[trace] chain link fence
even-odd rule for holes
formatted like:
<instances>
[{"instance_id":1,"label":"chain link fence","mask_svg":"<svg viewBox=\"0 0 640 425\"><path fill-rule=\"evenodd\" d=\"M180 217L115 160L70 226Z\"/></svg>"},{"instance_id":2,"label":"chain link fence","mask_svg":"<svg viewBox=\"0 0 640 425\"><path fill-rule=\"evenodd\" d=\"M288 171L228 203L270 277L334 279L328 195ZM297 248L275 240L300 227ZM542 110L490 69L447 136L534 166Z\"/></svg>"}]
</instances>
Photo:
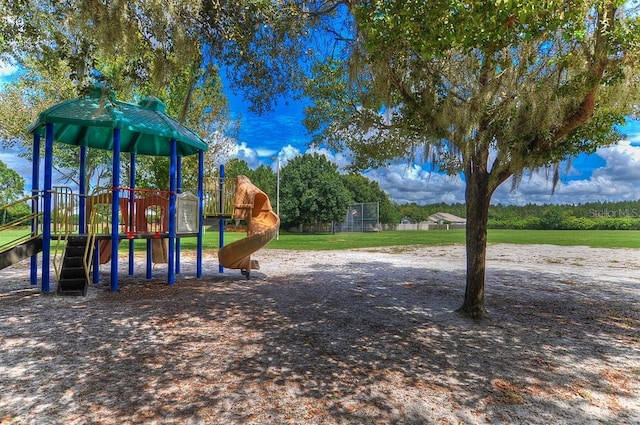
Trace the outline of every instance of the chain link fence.
<instances>
[{"instance_id":1,"label":"chain link fence","mask_svg":"<svg viewBox=\"0 0 640 425\"><path fill-rule=\"evenodd\" d=\"M345 221L342 223L337 223L335 227L336 231L343 232L378 232L381 230L379 218L379 202L372 202L368 203L359 203L350 205L347 210Z\"/></svg>"}]
</instances>

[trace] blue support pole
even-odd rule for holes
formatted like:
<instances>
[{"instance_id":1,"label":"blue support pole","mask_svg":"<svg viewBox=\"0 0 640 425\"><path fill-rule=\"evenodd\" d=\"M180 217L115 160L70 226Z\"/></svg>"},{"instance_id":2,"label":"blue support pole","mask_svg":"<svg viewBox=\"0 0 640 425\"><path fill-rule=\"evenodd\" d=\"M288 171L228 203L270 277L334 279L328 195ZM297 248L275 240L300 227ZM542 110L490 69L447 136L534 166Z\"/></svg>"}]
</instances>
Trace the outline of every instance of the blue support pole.
<instances>
[{"instance_id":1,"label":"blue support pole","mask_svg":"<svg viewBox=\"0 0 640 425\"><path fill-rule=\"evenodd\" d=\"M177 192L178 194L182 193L182 156L177 156L176 167L177 176L176 174L177 187ZM180 238L176 238L176 244L175 248L176 252L175 261L175 273L178 274L181 272L180 258L181 254L181 243Z\"/></svg>"},{"instance_id":2,"label":"blue support pole","mask_svg":"<svg viewBox=\"0 0 640 425\"><path fill-rule=\"evenodd\" d=\"M219 248L222 248L224 245L224 236L225 220L222 215L223 211L224 202L223 197L223 192L225 173L224 165L220 165L219 193L220 194L219 199L219 210L220 214L219 219ZM219 265L219 273L223 273L224 269L222 265Z\"/></svg>"},{"instance_id":3,"label":"blue support pole","mask_svg":"<svg viewBox=\"0 0 640 425\"><path fill-rule=\"evenodd\" d=\"M136 153L132 152L130 155L130 161L129 202L129 234L134 231L135 218L134 215L136 213L135 208L135 195L134 197L136 182ZM129 256L128 273L130 276L134 274L134 239L130 238L129 241Z\"/></svg>"},{"instance_id":4,"label":"blue support pole","mask_svg":"<svg viewBox=\"0 0 640 425\"><path fill-rule=\"evenodd\" d=\"M100 240L96 240L95 242L95 246L93 254L93 269L92 282L97 285L98 283L99 285L100 267L99 253L100 245Z\"/></svg>"},{"instance_id":5,"label":"blue support pole","mask_svg":"<svg viewBox=\"0 0 640 425\"><path fill-rule=\"evenodd\" d=\"M151 239L146 239L146 278L151 280L152 276L152 243Z\"/></svg>"},{"instance_id":6,"label":"blue support pole","mask_svg":"<svg viewBox=\"0 0 640 425\"><path fill-rule=\"evenodd\" d=\"M32 235L37 234L39 227L38 215L39 211L39 184L40 176L39 178L40 162L40 145L41 139L39 134L34 134L32 160L32 201L31 206L33 217L31 224L31 229ZM37 285L37 254L30 257L30 285Z\"/></svg>"},{"instance_id":7,"label":"blue support pole","mask_svg":"<svg viewBox=\"0 0 640 425\"><path fill-rule=\"evenodd\" d=\"M111 277L110 275L111 290L115 292L118 291L118 254L119 232L119 209L120 163L120 128L114 128L113 135L113 155L112 174L113 178L111 224L112 222L111 235Z\"/></svg>"},{"instance_id":8,"label":"blue support pole","mask_svg":"<svg viewBox=\"0 0 640 425\"><path fill-rule=\"evenodd\" d=\"M54 128L53 123L47 123L45 135L45 157L43 207L43 227L42 254L42 292L50 292L50 264L51 232L51 212L52 178L52 167Z\"/></svg>"},{"instance_id":9,"label":"blue support pole","mask_svg":"<svg viewBox=\"0 0 640 425\"><path fill-rule=\"evenodd\" d=\"M78 234L87 234L86 222L86 198L87 194L86 191L87 187L86 180L86 164L87 150L86 146L80 146L79 157L80 168L79 171L79 225Z\"/></svg>"},{"instance_id":10,"label":"blue support pole","mask_svg":"<svg viewBox=\"0 0 640 425\"><path fill-rule=\"evenodd\" d=\"M204 151L199 151L198 158L198 197L199 201L198 214L198 224L197 247L197 265L196 278L202 278L202 259L204 214L204 187L203 183L204 175Z\"/></svg>"},{"instance_id":11,"label":"blue support pole","mask_svg":"<svg viewBox=\"0 0 640 425\"><path fill-rule=\"evenodd\" d=\"M168 260L168 284L172 286L175 282L175 267L174 263L175 257L176 216L176 197L177 163L177 143L175 139L172 139L170 146L170 191L169 214L169 237Z\"/></svg>"}]
</instances>

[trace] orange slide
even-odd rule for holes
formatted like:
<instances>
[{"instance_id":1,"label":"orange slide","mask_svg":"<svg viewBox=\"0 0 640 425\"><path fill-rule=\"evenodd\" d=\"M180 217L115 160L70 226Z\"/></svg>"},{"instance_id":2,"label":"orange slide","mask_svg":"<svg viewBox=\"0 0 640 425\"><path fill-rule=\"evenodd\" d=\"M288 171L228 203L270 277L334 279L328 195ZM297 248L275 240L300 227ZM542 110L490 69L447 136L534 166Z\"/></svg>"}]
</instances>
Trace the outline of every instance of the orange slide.
<instances>
[{"instance_id":1,"label":"orange slide","mask_svg":"<svg viewBox=\"0 0 640 425\"><path fill-rule=\"evenodd\" d=\"M247 224L247 230L248 236L223 247L218 252L219 264L226 268L239 269L248 277L251 269L260 269L257 260L251 260L250 256L268 243L275 236L280 224L280 220L273 210L268 196L258 188L245 176L237 176L234 219L245 220Z\"/></svg>"}]
</instances>

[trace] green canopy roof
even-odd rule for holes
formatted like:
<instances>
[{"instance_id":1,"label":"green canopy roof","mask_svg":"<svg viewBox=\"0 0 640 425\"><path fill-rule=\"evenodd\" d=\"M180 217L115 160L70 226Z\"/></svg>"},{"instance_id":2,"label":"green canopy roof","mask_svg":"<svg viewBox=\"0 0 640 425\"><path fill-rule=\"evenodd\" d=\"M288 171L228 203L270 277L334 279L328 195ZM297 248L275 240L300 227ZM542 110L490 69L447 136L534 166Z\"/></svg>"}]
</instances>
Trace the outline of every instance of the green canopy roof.
<instances>
[{"instance_id":1,"label":"green canopy roof","mask_svg":"<svg viewBox=\"0 0 640 425\"><path fill-rule=\"evenodd\" d=\"M120 152L134 152L142 155L159 156L170 156L170 140L175 139L177 143L177 154L182 157L208 150L208 145L194 132L166 114L164 104L155 97L144 98L138 105L108 98L100 87L92 89L87 97L63 102L53 106L40 114L37 120L28 127L27 131L32 134L45 135L46 123L54 123L54 141L71 145L88 147L113 151L113 128L120 128Z\"/></svg>"}]
</instances>

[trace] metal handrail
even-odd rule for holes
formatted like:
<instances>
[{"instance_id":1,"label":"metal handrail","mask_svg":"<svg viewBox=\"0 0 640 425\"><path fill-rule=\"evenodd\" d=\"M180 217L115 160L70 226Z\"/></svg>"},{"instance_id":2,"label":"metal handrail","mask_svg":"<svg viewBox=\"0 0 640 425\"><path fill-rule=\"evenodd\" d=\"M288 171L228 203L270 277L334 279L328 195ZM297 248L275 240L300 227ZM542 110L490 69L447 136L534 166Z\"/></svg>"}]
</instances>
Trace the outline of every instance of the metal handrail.
<instances>
[{"instance_id":1,"label":"metal handrail","mask_svg":"<svg viewBox=\"0 0 640 425\"><path fill-rule=\"evenodd\" d=\"M113 188L96 188L88 199L93 201L88 205L88 209L90 212L87 222L87 241L83 258L83 264L87 281L89 281L91 268L93 264L91 256L95 248L95 243L97 235L105 232L106 228L98 223L99 212L95 205L111 203ZM107 221L111 219L109 214L107 214Z\"/></svg>"},{"instance_id":2,"label":"metal handrail","mask_svg":"<svg viewBox=\"0 0 640 425\"><path fill-rule=\"evenodd\" d=\"M0 232L10 230L16 230L16 228L32 225L34 221L39 222L42 215L39 208L36 208L36 211L5 224L0 225ZM39 235L38 227L36 225L35 230L28 229L30 230L24 234L0 244L0 252L5 252L27 242L36 239ZM29 202L39 202L39 195L37 194L29 197L26 197L3 206L0 206L0 215L3 215L5 211L14 206L17 205Z\"/></svg>"},{"instance_id":3,"label":"metal handrail","mask_svg":"<svg viewBox=\"0 0 640 425\"><path fill-rule=\"evenodd\" d=\"M53 205L51 218L52 230L52 234L56 234L56 244L54 248L53 263L55 272L58 279L60 280L62 264L64 260L64 252L68 238L74 232L76 227L74 222L75 202L75 196L70 187L59 186L55 186L52 191L53 197Z\"/></svg>"},{"instance_id":4,"label":"metal handrail","mask_svg":"<svg viewBox=\"0 0 640 425\"><path fill-rule=\"evenodd\" d=\"M224 216L233 217L235 210L236 178L225 178L213 177L205 179L203 187L204 209L204 216L214 217L219 216Z\"/></svg>"}]
</instances>

